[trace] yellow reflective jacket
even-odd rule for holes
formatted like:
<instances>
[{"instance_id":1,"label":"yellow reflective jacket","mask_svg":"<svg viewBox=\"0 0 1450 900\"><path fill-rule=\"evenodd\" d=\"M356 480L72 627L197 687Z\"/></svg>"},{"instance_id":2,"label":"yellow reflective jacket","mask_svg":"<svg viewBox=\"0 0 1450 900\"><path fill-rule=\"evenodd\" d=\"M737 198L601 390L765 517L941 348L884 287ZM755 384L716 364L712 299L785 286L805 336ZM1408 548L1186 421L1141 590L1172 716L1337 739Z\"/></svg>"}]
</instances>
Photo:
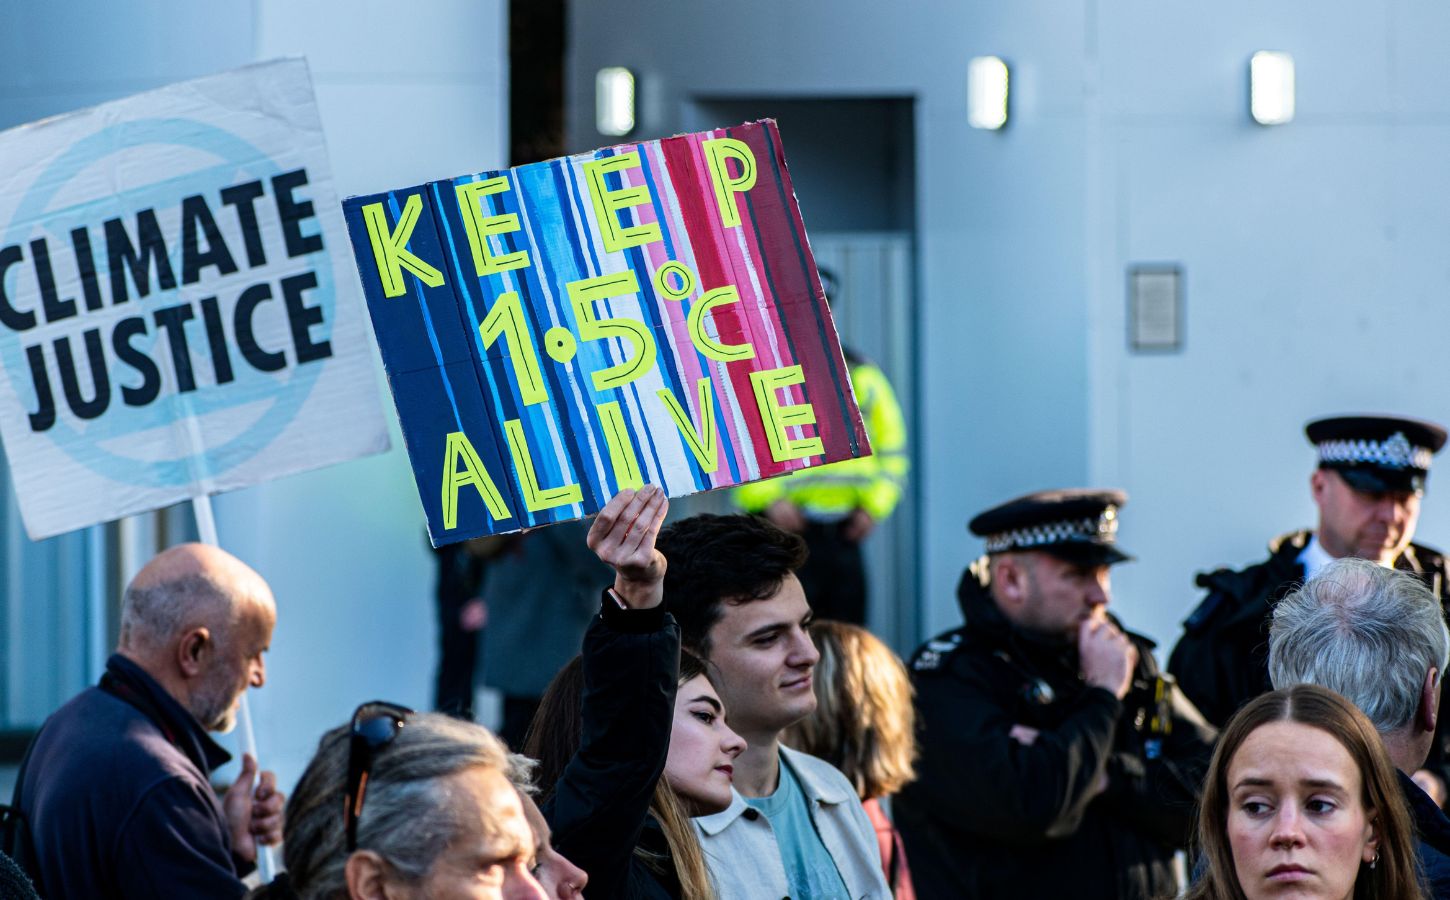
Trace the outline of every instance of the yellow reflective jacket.
<instances>
[{"instance_id":1,"label":"yellow reflective jacket","mask_svg":"<svg viewBox=\"0 0 1450 900\"><path fill-rule=\"evenodd\" d=\"M905 422L893 390L883 372L873 363L863 361L849 363L849 372L873 455L800 470L787 475L745 485L735 490L735 501L747 512L760 512L783 497L803 509L808 518L827 520L841 519L859 507L879 522L889 516L899 501L909 468Z\"/></svg>"}]
</instances>

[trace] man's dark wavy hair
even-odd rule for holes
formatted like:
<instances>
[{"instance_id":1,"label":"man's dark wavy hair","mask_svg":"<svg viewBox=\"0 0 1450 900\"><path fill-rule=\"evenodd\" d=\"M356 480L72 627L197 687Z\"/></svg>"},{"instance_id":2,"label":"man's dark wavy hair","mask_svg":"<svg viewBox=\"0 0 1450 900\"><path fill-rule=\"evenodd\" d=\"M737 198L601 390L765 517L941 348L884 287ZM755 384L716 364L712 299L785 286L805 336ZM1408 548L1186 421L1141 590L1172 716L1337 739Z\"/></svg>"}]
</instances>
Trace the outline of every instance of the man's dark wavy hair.
<instances>
[{"instance_id":1,"label":"man's dark wavy hair","mask_svg":"<svg viewBox=\"0 0 1450 900\"><path fill-rule=\"evenodd\" d=\"M701 514L674 523L661 530L656 545L668 561L664 584L665 603L681 627L684 645L707 659L710 652L708 633L722 615L724 603L738 604L766 599L774 595L787 575L796 571L805 562L807 551L803 539L755 516Z\"/></svg>"}]
</instances>

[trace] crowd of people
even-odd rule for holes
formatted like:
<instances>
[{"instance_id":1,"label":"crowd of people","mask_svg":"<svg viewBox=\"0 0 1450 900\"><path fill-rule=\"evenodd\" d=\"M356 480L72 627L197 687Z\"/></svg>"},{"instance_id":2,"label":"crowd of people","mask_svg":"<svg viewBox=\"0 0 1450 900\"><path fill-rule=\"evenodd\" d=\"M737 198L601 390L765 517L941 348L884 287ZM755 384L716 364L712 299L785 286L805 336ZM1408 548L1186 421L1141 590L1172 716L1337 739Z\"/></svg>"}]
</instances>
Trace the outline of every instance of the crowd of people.
<instances>
[{"instance_id":1,"label":"crowd of people","mask_svg":"<svg viewBox=\"0 0 1450 900\"><path fill-rule=\"evenodd\" d=\"M547 685L523 734L506 741L465 718L372 701L327 733L289 795L248 756L235 783L218 793L208 777L228 756L209 734L229 728L244 690L261 686L277 608L263 577L218 548L186 544L159 553L126 588L118 646L101 681L48 718L24 759L5 831L8 859L0 856L0 888L52 898L244 898L260 846L280 843L284 872L249 896L274 898L897 898L1450 898L1450 821L1442 811L1446 782L1442 676L1450 659L1443 558L1412 541L1430 460L1447 438L1437 425L1393 417L1338 417L1309 424L1320 461L1310 480L1318 527L1276 540L1265 564L1200 576L1208 596L1190 616L1165 673L1155 664L1154 645L1110 614L1110 568L1132 558L1116 543L1121 491L1047 490L999 504L970 520L986 551L965 570L958 593L964 624L923 644L906 665L861 625L817 619L799 577L807 542L763 515L698 515L666 524L667 500L658 487L621 491L589 525L583 543L605 573L577 655Z\"/></svg>"}]
</instances>

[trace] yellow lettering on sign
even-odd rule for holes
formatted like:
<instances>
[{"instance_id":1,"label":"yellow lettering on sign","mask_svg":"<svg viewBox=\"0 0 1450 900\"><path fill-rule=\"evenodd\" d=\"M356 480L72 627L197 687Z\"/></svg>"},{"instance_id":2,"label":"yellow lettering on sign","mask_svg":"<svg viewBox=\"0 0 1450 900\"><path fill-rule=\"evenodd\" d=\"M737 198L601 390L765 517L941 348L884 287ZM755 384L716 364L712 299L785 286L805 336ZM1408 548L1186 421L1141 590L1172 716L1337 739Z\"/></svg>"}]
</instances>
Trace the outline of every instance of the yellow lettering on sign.
<instances>
[{"instance_id":1,"label":"yellow lettering on sign","mask_svg":"<svg viewBox=\"0 0 1450 900\"><path fill-rule=\"evenodd\" d=\"M704 326L704 315L713 308L739 302L740 298L736 286L730 285L709 291L692 307L687 320L687 327L693 342L702 354L711 359L726 362L755 358L755 352L750 342L733 345L728 345L715 340L706 333Z\"/></svg>"},{"instance_id":2,"label":"yellow lettering on sign","mask_svg":"<svg viewBox=\"0 0 1450 900\"><path fill-rule=\"evenodd\" d=\"M510 361L523 403L528 406L548 401L548 393L541 371L537 351L526 323L520 298L516 291L508 291L499 296L479 327L483 350L487 350L501 336L506 336Z\"/></svg>"},{"instance_id":3,"label":"yellow lettering on sign","mask_svg":"<svg viewBox=\"0 0 1450 900\"><path fill-rule=\"evenodd\" d=\"M505 175L456 186L456 197L476 270L480 277L530 266L530 261L526 249L496 257L491 254L486 238L520 230L520 222L516 214L483 215L481 204L488 195L509 192L510 186Z\"/></svg>"},{"instance_id":4,"label":"yellow lettering on sign","mask_svg":"<svg viewBox=\"0 0 1450 900\"><path fill-rule=\"evenodd\" d=\"M540 486L521 420L513 419L504 423L506 435L518 482L521 487L526 508L533 512L582 502L582 488L577 484L569 484L545 489Z\"/></svg>"},{"instance_id":5,"label":"yellow lettering on sign","mask_svg":"<svg viewBox=\"0 0 1450 900\"><path fill-rule=\"evenodd\" d=\"M708 167L714 187L723 225L728 228L740 225L740 218L735 194L752 189L756 183L756 168L754 155L749 146L743 142L733 138L704 139L702 146L707 159ZM731 159L737 160L741 167L741 175L731 177L726 161Z\"/></svg>"},{"instance_id":6,"label":"yellow lettering on sign","mask_svg":"<svg viewBox=\"0 0 1450 900\"><path fill-rule=\"evenodd\" d=\"M751 372L750 378L773 461L780 462L824 454L823 442L819 436L795 439L789 438L786 429L792 426L813 425L816 421L812 404L782 405L777 392L786 387L804 383L803 368L799 365Z\"/></svg>"},{"instance_id":7,"label":"yellow lettering on sign","mask_svg":"<svg viewBox=\"0 0 1450 900\"><path fill-rule=\"evenodd\" d=\"M595 406L601 421L618 490L629 488L638 489L643 486L643 479L633 444L630 440L620 406L617 401L610 401Z\"/></svg>"},{"instance_id":8,"label":"yellow lettering on sign","mask_svg":"<svg viewBox=\"0 0 1450 900\"><path fill-rule=\"evenodd\" d=\"M651 203L651 196L646 186L625 187L617 190L609 190L604 179L607 174L641 166L638 151L630 152L588 161L583 166L588 191L591 197L603 245L607 251L614 252L662 240L662 233L658 222L642 223L626 227L621 224L618 215L619 210Z\"/></svg>"},{"instance_id":9,"label":"yellow lettering on sign","mask_svg":"<svg viewBox=\"0 0 1450 900\"><path fill-rule=\"evenodd\" d=\"M375 203L363 206L362 213L369 236L384 296L390 298L405 295L406 289L402 277L402 270L410 272L430 287L438 287L445 283L443 273L406 249L408 242L420 216L422 205L421 196L415 193L406 200L395 230L389 231L383 204Z\"/></svg>"},{"instance_id":10,"label":"yellow lettering on sign","mask_svg":"<svg viewBox=\"0 0 1450 900\"><path fill-rule=\"evenodd\" d=\"M472 485L477 489L493 519L502 520L512 518L495 483L466 435L462 432L452 432L446 438L442 488L442 513L445 530L456 528L457 516L458 492L461 487ZM460 459L464 466L459 468Z\"/></svg>"},{"instance_id":11,"label":"yellow lettering on sign","mask_svg":"<svg viewBox=\"0 0 1450 900\"><path fill-rule=\"evenodd\" d=\"M637 294L639 289L638 281L632 270L570 281L566 287L582 340L588 341L617 336L630 346L630 354L623 362L592 373L592 383L595 390L601 391L627 384L649 373L656 366L656 344L650 328L644 323L634 319L619 317L598 318L593 305L600 300Z\"/></svg>"},{"instance_id":12,"label":"yellow lettering on sign","mask_svg":"<svg viewBox=\"0 0 1450 900\"><path fill-rule=\"evenodd\" d=\"M717 453L717 427L714 408L713 386L710 377L702 377L697 380L698 405L700 410L700 426L696 428L688 412L670 389L661 389L657 393L674 420L682 436L705 473L715 472L719 464Z\"/></svg>"}]
</instances>

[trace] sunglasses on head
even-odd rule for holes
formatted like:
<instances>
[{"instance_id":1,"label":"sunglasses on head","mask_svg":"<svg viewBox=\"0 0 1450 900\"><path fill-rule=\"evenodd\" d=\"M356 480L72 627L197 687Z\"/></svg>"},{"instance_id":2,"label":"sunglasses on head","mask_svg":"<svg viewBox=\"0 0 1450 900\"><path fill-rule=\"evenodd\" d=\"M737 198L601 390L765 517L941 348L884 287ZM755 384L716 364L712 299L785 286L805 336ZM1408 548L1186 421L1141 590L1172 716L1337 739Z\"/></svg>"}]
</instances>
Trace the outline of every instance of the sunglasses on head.
<instances>
[{"instance_id":1,"label":"sunglasses on head","mask_svg":"<svg viewBox=\"0 0 1450 900\"><path fill-rule=\"evenodd\" d=\"M348 769L345 797L345 830L346 850L350 853L357 849L357 825L365 799L367 786L373 764L378 752L394 740L414 711L407 707L382 701L373 701L360 705L354 712L351 722Z\"/></svg>"}]
</instances>

